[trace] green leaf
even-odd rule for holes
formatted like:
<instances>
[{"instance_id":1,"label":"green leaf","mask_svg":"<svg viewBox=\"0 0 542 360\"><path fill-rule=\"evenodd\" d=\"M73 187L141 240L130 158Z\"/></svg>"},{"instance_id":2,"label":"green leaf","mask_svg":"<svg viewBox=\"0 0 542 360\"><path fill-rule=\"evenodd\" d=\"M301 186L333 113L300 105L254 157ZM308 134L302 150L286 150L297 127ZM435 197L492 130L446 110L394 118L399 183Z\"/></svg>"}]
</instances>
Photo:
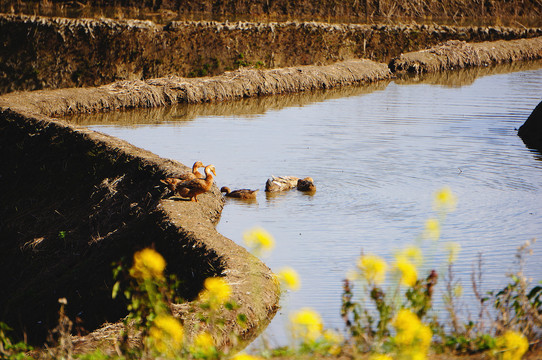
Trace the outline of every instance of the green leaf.
<instances>
[{"instance_id":1,"label":"green leaf","mask_svg":"<svg viewBox=\"0 0 542 360\"><path fill-rule=\"evenodd\" d=\"M118 281L113 285L112 294L112 298L115 299L118 293L120 286L120 282Z\"/></svg>"}]
</instances>

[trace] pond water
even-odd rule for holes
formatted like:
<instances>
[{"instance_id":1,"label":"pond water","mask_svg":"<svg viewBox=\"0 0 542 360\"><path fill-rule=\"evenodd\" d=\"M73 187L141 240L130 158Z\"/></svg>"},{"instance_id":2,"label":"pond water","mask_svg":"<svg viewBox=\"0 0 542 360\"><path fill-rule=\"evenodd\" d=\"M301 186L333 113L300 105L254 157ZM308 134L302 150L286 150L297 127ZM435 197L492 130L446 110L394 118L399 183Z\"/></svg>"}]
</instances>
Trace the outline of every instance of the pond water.
<instances>
[{"instance_id":1,"label":"pond water","mask_svg":"<svg viewBox=\"0 0 542 360\"><path fill-rule=\"evenodd\" d=\"M187 105L71 118L95 130L121 138L164 157L178 160L190 166L196 160L215 164L217 172L216 183L234 188L261 189L256 203L248 203L228 199L217 230L242 245L243 231L260 225L275 237L276 247L264 261L275 271L290 265L299 273L302 284L300 291L287 293L283 300L283 307L266 332L276 344L284 344L287 313L303 307L311 307L321 314L327 328L343 328L340 314L342 282L349 270L354 268L361 251L377 254L390 261L397 250L413 244L422 231L426 220L434 216L432 204L434 192L448 185L458 199L456 211L447 215L438 243L425 242L421 245L426 255L425 269L435 269L441 274L437 300L442 296L447 255L444 244L457 241L462 247L455 266L455 276L464 286L463 308L476 313L469 277L480 252L483 256L483 291L497 290L507 282L506 273L516 269L514 255L518 246L542 234L542 156L538 152L527 149L516 133L542 97L542 61L433 75L422 79L402 79L367 86L245 100L221 104ZM272 175L312 176L317 187L316 194L308 195L294 190L275 196L267 196L264 191L266 179ZM536 281L542 280L542 244L541 240L533 245L533 255L528 258L525 273Z\"/></svg>"}]
</instances>

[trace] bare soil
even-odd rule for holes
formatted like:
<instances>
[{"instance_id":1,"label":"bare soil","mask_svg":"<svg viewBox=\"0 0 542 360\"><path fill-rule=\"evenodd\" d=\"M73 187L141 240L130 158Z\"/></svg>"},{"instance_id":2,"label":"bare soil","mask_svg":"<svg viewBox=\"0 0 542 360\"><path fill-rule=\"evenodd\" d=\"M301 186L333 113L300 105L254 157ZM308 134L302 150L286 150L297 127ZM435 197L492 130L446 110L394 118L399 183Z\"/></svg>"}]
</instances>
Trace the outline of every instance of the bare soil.
<instances>
[{"instance_id":1,"label":"bare soil","mask_svg":"<svg viewBox=\"0 0 542 360\"><path fill-rule=\"evenodd\" d=\"M55 18L0 14L0 42L3 46L0 52L0 94L14 91L99 86L122 80L145 80L169 76L196 77L215 75L242 68L268 69L309 65L329 65L337 62L362 58L386 63L403 53L422 50L449 40L472 42L519 39L542 36L542 27L527 27L517 24L513 26L469 26L428 24L341 24L289 21L282 22L174 21L161 25L149 21L131 20Z\"/></svg>"},{"instance_id":2,"label":"bare soil","mask_svg":"<svg viewBox=\"0 0 542 360\"><path fill-rule=\"evenodd\" d=\"M441 45L430 48L425 50L403 54L391 61L389 65L391 70L395 73L407 72L418 73L436 72L474 67L486 66L497 63L508 63L516 61L522 61L533 60L542 58L542 36L537 38L502 41L475 43L470 44L463 41L449 41Z\"/></svg>"}]
</instances>

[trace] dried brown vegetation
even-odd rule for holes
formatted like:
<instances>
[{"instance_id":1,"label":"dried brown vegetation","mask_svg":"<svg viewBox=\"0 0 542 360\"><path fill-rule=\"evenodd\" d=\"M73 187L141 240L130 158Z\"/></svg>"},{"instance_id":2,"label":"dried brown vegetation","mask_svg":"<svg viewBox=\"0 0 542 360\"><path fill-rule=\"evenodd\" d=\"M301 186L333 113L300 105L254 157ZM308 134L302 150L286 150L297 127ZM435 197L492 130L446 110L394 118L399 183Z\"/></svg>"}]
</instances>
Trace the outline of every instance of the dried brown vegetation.
<instances>
[{"instance_id":1,"label":"dried brown vegetation","mask_svg":"<svg viewBox=\"0 0 542 360\"><path fill-rule=\"evenodd\" d=\"M416 0L412 1L368 0L361 1L355 0L338 1L332 0L276 0L272 1L260 0L249 1L245 0L222 0L214 1L182 0L83 0L75 2L70 0L45 1L41 0L5 0L0 11L9 11L64 16L72 14L89 17L107 16L126 17L168 17L211 18L224 17L242 19L285 20L283 19L358 21L376 17L393 19L409 17L414 18L446 18L455 20L463 18L479 19L498 18L511 18L518 20L540 19L542 12L542 4L535 0L522 1L518 0L509 1L467 0L430 1Z\"/></svg>"},{"instance_id":2,"label":"dried brown vegetation","mask_svg":"<svg viewBox=\"0 0 542 360\"><path fill-rule=\"evenodd\" d=\"M421 50L448 40L475 42L536 37L542 35L541 28L509 27L447 26L435 25L378 25L336 24L309 22L240 22L174 21L162 26L149 21L128 20L48 18L0 14L0 41L4 46L4 51L0 52L0 94L13 91L102 85L121 80L140 80L167 76L196 77L219 74L241 68L275 68L305 65L328 65L343 60L363 58L386 62L404 52Z\"/></svg>"},{"instance_id":3,"label":"dried brown vegetation","mask_svg":"<svg viewBox=\"0 0 542 360\"><path fill-rule=\"evenodd\" d=\"M534 60L542 58L542 37L537 38L477 43L470 44L462 41L449 41L441 45L425 50L403 54L390 62L390 68L394 73L401 72L425 73L467 68L468 67L487 66L491 64L518 61Z\"/></svg>"},{"instance_id":4,"label":"dried brown vegetation","mask_svg":"<svg viewBox=\"0 0 542 360\"><path fill-rule=\"evenodd\" d=\"M199 78L189 79L172 76L144 81L123 81L95 88L60 89L56 90L6 94L0 97L0 106L9 106L15 109L20 108L50 116L56 116L74 113L87 113L108 110L153 107L177 103L195 103L221 101L268 95L298 92L308 90L331 88L362 83L367 83L390 78L391 74L386 65L367 60L344 62L323 67L309 66L268 70L242 69L211 78Z\"/></svg>"}]
</instances>

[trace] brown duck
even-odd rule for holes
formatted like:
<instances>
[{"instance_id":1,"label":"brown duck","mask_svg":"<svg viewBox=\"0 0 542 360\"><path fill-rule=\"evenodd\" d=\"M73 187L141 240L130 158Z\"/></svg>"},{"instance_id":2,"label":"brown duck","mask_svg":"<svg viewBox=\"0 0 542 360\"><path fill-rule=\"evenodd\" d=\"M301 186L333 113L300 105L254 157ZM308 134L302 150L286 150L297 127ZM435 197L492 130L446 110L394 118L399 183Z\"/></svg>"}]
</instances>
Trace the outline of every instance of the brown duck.
<instances>
[{"instance_id":1,"label":"brown duck","mask_svg":"<svg viewBox=\"0 0 542 360\"><path fill-rule=\"evenodd\" d=\"M297 186L297 181L298 183L299 178L291 176L281 176L277 177L273 176L267 180L266 185L265 192L273 192L286 191L291 189Z\"/></svg>"},{"instance_id":2,"label":"brown duck","mask_svg":"<svg viewBox=\"0 0 542 360\"><path fill-rule=\"evenodd\" d=\"M229 197L241 199L256 199L256 197L258 190L242 189L231 191L229 187L225 186L223 186L219 191L224 192L226 197Z\"/></svg>"},{"instance_id":3,"label":"brown duck","mask_svg":"<svg viewBox=\"0 0 542 360\"><path fill-rule=\"evenodd\" d=\"M311 177L307 177L303 179L299 179L297 183L297 189L301 191L312 192L316 191L316 187L315 187L313 179Z\"/></svg>"},{"instance_id":4,"label":"brown duck","mask_svg":"<svg viewBox=\"0 0 542 360\"><path fill-rule=\"evenodd\" d=\"M198 178L182 182L176 185L175 191L179 196L188 198L192 201L198 202L197 196L206 192L210 190L213 183L213 174L216 176L215 168L214 165L207 165L205 168L205 173L206 177L203 179Z\"/></svg>"},{"instance_id":5,"label":"brown duck","mask_svg":"<svg viewBox=\"0 0 542 360\"><path fill-rule=\"evenodd\" d=\"M159 181L165 184L171 192L175 192L177 185L185 181L199 178L203 178L203 175L197 170L201 167L205 167L201 161L196 161L192 167L192 172L185 173L179 176L175 177L169 177Z\"/></svg>"}]
</instances>

